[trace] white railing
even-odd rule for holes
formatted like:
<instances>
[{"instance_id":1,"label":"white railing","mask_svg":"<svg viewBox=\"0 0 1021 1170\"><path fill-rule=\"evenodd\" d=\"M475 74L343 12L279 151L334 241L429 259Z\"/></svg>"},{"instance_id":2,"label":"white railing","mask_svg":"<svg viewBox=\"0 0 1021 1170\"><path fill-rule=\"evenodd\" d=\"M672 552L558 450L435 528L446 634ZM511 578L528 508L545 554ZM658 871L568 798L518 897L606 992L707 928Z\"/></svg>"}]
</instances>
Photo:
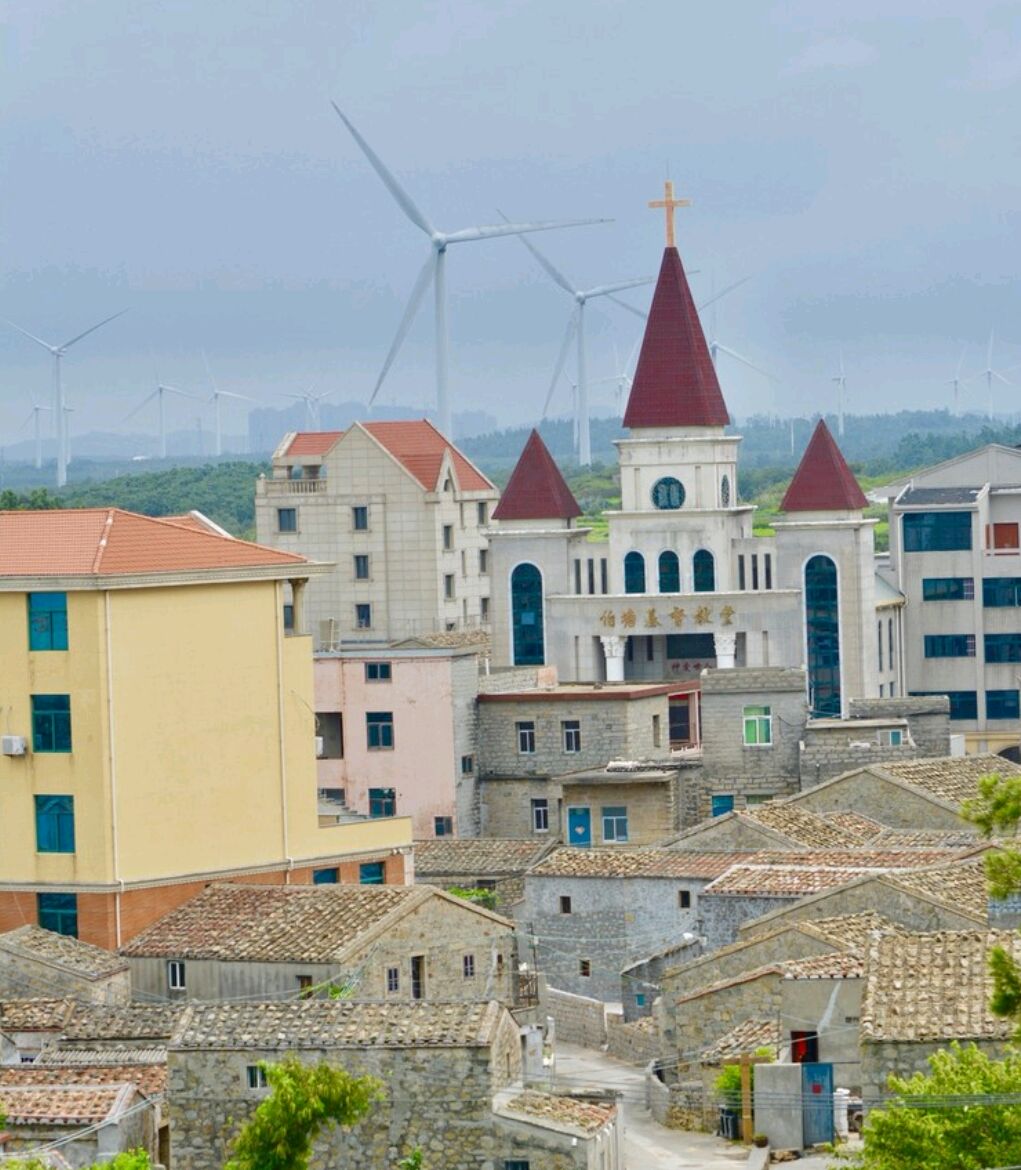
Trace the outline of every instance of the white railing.
<instances>
[{"instance_id":1,"label":"white railing","mask_svg":"<svg viewBox=\"0 0 1021 1170\"><path fill-rule=\"evenodd\" d=\"M327 481L323 479L267 479L263 481L267 495L296 495L325 493L327 489Z\"/></svg>"}]
</instances>

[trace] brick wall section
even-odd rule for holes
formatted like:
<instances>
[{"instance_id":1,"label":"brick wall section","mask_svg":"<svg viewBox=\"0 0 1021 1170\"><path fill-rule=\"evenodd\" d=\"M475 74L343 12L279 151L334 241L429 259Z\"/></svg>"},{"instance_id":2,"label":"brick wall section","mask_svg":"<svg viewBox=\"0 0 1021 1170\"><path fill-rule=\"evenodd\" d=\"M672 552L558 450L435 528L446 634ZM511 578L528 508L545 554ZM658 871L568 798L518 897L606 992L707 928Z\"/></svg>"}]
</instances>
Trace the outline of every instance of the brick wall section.
<instances>
[{"instance_id":1,"label":"brick wall section","mask_svg":"<svg viewBox=\"0 0 1021 1170\"><path fill-rule=\"evenodd\" d=\"M601 1048L607 1043L607 1007L603 1001L569 993L549 987L547 993L547 1008L555 1022L556 1036L560 1041L590 1048Z\"/></svg>"},{"instance_id":2,"label":"brick wall section","mask_svg":"<svg viewBox=\"0 0 1021 1170\"><path fill-rule=\"evenodd\" d=\"M809 731L801 761L800 782L803 790L855 769L885 761L901 761L919 758L929 754L910 744L894 746L871 743L866 747L851 746L861 741L855 739L853 725L848 725L846 729L834 730L825 734Z\"/></svg>"}]
</instances>

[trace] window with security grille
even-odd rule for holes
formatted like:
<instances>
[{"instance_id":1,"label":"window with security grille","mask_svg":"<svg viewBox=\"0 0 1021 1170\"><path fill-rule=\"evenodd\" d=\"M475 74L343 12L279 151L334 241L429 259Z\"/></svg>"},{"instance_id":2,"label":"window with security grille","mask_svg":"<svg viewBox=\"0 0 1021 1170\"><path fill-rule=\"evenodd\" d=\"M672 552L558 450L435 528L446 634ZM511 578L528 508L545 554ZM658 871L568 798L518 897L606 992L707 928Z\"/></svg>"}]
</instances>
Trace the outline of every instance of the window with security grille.
<instances>
[{"instance_id":1,"label":"window with security grille","mask_svg":"<svg viewBox=\"0 0 1021 1170\"><path fill-rule=\"evenodd\" d=\"M474 954L465 954L462 958L462 965L463 977L466 979L471 979L475 977L476 971L475 958Z\"/></svg>"}]
</instances>

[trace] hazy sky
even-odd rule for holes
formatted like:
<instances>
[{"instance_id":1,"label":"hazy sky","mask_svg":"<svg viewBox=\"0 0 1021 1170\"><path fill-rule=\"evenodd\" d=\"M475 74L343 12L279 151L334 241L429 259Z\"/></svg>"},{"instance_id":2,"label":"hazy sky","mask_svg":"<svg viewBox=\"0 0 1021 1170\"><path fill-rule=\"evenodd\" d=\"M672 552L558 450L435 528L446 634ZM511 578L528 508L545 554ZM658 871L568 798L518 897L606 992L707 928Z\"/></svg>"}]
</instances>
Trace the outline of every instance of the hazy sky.
<instances>
[{"instance_id":1,"label":"hazy sky","mask_svg":"<svg viewBox=\"0 0 1021 1170\"><path fill-rule=\"evenodd\" d=\"M0 258L0 314L57 341L128 305L131 313L72 349L65 372L77 428L114 427L159 377L207 393L203 347L222 386L283 406L278 394L314 382L344 398L366 398L429 245L389 196L328 104L335 98L438 226L452 229L495 221L497 206L515 218L612 217L615 223L533 237L582 286L656 272L663 242L661 215L646 210L668 172L694 206L678 215L679 243L697 298L747 275L753 279L718 305L718 338L778 375L775 385L721 358L721 378L732 413L813 411L833 402L832 378L843 350L852 407L871 410L950 403L950 379L966 342L965 375L983 368L989 327L996 327L998 367L1021 363L1021 100L1021 5L971 0L728 2L568 0L397 2L294 0L7 0L0 28ZM513 238L452 248L449 263L454 405L487 408L507 423L537 416L571 305ZM35 395L49 395L49 357L14 331L0 329L0 442L11 442ZM432 308L427 304L382 394L387 403L433 401ZM638 337L639 321L611 305L591 314L590 378L611 376ZM1017 410L1017 390L1005 387L999 410ZM973 405L985 406L984 389L972 384ZM153 411L131 425L154 428Z\"/></svg>"}]
</instances>

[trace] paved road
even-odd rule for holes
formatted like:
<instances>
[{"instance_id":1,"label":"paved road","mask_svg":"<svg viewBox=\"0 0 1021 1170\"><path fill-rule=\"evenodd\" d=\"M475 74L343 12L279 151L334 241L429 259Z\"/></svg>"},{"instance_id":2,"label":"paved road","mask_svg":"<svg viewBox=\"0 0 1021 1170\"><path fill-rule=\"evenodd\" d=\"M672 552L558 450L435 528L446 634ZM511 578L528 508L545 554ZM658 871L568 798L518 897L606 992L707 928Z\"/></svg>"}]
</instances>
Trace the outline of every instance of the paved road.
<instances>
[{"instance_id":1,"label":"paved road","mask_svg":"<svg viewBox=\"0 0 1021 1170\"><path fill-rule=\"evenodd\" d=\"M710 1135L690 1133L664 1128L656 1122L644 1105L644 1076L641 1070L594 1050L558 1043L556 1070L558 1088L575 1090L591 1087L615 1089L623 1094L622 1104L626 1170L734 1170L747 1160L748 1149ZM790 1163L792 1170L828 1170L835 1160L829 1155L816 1155Z\"/></svg>"}]
</instances>

